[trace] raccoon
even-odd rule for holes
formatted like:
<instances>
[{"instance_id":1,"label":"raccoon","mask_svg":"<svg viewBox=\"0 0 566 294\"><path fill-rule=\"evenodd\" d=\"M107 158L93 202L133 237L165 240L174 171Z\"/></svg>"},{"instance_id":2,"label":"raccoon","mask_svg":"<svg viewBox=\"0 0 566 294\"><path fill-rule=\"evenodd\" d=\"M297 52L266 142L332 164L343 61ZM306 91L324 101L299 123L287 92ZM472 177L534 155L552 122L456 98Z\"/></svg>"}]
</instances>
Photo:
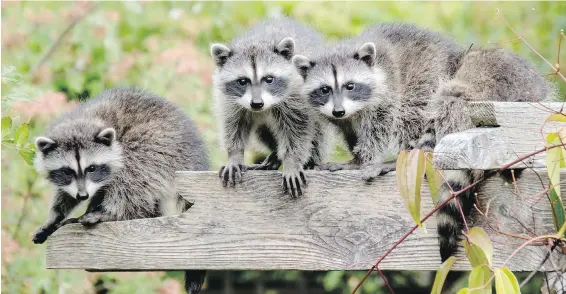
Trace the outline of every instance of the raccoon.
<instances>
[{"instance_id":1,"label":"raccoon","mask_svg":"<svg viewBox=\"0 0 566 294\"><path fill-rule=\"evenodd\" d=\"M213 77L213 92L221 139L228 154L228 163L220 169L219 174L224 186L235 186L237 181L242 181L242 172L249 167L243 165L244 152L249 146L250 138L256 139L272 152L262 164L249 166L252 169L278 169L283 163L283 189L294 197L302 195L302 188L307 184L303 169L312 167L323 160L325 142L321 124L315 119L314 110L304 105L300 89L303 79L291 63L291 59L294 54L310 55L323 44L323 37L314 30L288 18L278 18L261 22L227 44L211 44L211 54L216 65Z\"/></svg>"},{"instance_id":2,"label":"raccoon","mask_svg":"<svg viewBox=\"0 0 566 294\"><path fill-rule=\"evenodd\" d=\"M357 37L341 41L312 58L300 55L293 56L293 63L306 79L302 89L312 105L332 124L336 126L343 135L348 146L354 157L351 162L344 164L333 163L319 165L323 169L337 170L342 169L361 169L363 180L371 180L379 175L394 169L395 163L390 161L395 159L400 150L409 148L411 142L418 140L423 133L426 123L424 114L426 106L442 80L449 80L456 70L458 59L462 56L464 49L448 38L438 33L419 28L411 24L397 23L386 23L369 27Z\"/></svg>"},{"instance_id":3,"label":"raccoon","mask_svg":"<svg viewBox=\"0 0 566 294\"><path fill-rule=\"evenodd\" d=\"M56 188L47 220L36 232L33 238L33 243L42 243L58 228L67 223L77 222L89 227L100 222L156 217L182 213L192 205L177 194L174 183L174 171L179 170L208 170L209 166L204 144L193 122L180 109L155 95L137 88L117 88L104 92L54 121L44 136L37 137L35 141L38 151L34 164L38 171L46 174L47 178ZM203 282L205 273L201 271L186 271L186 288L189 293L198 293ZM85 214L77 218L65 219L74 208L83 201L89 201Z\"/></svg>"},{"instance_id":4,"label":"raccoon","mask_svg":"<svg viewBox=\"0 0 566 294\"><path fill-rule=\"evenodd\" d=\"M433 96L427 108L428 129L418 142L416 147L428 151L432 151L437 142L447 134L463 131L475 127L472 123L467 102L483 100L518 102L534 102L544 100L557 100L557 89L542 76L531 64L514 53L501 49L475 49L467 52L459 62L459 67L453 79L441 84L439 88ZM467 218L473 207L475 190L470 190L444 206L438 211L437 216L441 259L444 261L456 252L459 234L463 229L463 220L458 208L459 203L464 214ZM477 170L447 170L442 172L446 181L440 189L439 203L451 197L451 190L458 191L485 176L483 171Z\"/></svg>"}]
</instances>

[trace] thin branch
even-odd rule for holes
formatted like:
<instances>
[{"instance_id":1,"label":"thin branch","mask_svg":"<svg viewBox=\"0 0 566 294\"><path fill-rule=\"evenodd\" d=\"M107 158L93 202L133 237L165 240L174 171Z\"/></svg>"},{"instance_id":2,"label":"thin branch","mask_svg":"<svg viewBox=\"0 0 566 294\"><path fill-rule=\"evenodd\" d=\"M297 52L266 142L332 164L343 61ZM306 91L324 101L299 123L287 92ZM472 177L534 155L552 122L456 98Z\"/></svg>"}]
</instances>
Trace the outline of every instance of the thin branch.
<instances>
[{"instance_id":1,"label":"thin branch","mask_svg":"<svg viewBox=\"0 0 566 294\"><path fill-rule=\"evenodd\" d=\"M394 294L395 293L389 283L388 280L379 268L380 267L376 267L376 269L385 283L390 292L390 293Z\"/></svg>"},{"instance_id":2,"label":"thin branch","mask_svg":"<svg viewBox=\"0 0 566 294\"><path fill-rule=\"evenodd\" d=\"M77 24L87 16L90 12L94 10L94 8L98 6L97 4L89 4L89 5L85 12L74 17L73 19L65 29L58 37L50 46L47 51L43 54L39 61L30 71L30 75L33 80L38 70L48 59L55 51L55 49L59 46L62 41L72 30Z\"/></svg>"},{"instance_id":3,"label":"thin branch","mask_svg":"<svg viewBox=\"0 0 566 294\"><path fill-rule=\"evenodd\" d=\"M501 14L499 9L496 9L497 13L511 31L526 45L537 55L549 65L556 73L559 77L561 77L564 82L566 82L566 77L553 65L546 59L533 47L526 41L522 35L518 34L508 22L502 14Z\"/></svg>"}]
</instances>

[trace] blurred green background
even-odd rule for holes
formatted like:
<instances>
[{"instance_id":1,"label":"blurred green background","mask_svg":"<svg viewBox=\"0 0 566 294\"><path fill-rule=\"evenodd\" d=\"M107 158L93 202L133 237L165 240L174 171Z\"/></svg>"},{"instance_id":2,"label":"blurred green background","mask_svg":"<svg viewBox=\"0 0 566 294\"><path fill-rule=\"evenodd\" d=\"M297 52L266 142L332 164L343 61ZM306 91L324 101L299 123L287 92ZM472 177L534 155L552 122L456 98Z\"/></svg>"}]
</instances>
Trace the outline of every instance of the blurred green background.
<instances>
[{"instance_id":1,"label":"blurred green background","mask_svg":"<svg viewBox=\"0 0 566 294\"><path fill-rule=\"evenodd\" d=\"M41 134L46 124L60 113L73 107L78 101L97 94L104 89L118 85L139 85L165 97L183 108L196 122L206 141L214 170L227 158L219 147L211 105L211 74L214 66L207 51L211 41L227 41L262 18L288 14L314 27L333 39L356 34L369 24L385 21L402 20L445 32L466 46L499 46L512 50L537 65L541 72L550 74L551 70L537 55L516 39L497 14L496 9L552 64L556 64L560 29L566 28L566 3L556 2L487 3L419 2L205 2L104 2L100 3L48 2L8 2L2 1L2 114L13 116L18 123L29 121L31 137ZM45 246L31 243L31 234L46 219L51 190L44 179L39 178L14 150L3 146L1 155L2 191L2 293L181 293L181 273L87 273L81 270L46 270L44 261ZM206 293L349 293L363 274L359 272L246 272L213 272L208 280ZM387 276L398 293L427 293L431 288L434 272L388 272ZM376 273L364 285L363 293L388 293ZM524 293L539 292L541 279L534 279ZM335 159L347 156L339 146L332 152ZM562 98L566 92L566 87L561 83ZM561 59L566 63L566 53L562 53Z\"/></svg>"}]
</instances>

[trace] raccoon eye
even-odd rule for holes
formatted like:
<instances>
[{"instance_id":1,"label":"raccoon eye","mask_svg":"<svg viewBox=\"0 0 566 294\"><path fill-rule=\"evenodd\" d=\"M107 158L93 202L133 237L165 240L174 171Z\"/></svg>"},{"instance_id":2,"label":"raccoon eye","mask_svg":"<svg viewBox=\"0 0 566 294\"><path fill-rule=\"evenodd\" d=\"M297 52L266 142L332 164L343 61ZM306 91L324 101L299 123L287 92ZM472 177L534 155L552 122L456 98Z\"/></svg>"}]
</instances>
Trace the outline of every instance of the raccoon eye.
<instances>
[{"instance_id":1,"label":"raccoon eye","mask_svg":"<svg viewBox=\"0 0 566 294\"><path fill-rule=\"evenodd\" d=\"M249 83L249 79L245 78L240 78L239 80L238 78L238 83L242 86L247 85Z\"/></svg>"},{"instance_id":2,"label":"raccoon eye","mask_svg":"<svg viewBox=\"0 0 566 294\"><path fill-rule=\"evenodd\" d=\"M331 90L330 87L326 86L324 86L320 88L320 92L325 95L329 93L330 93Z\"/></svg>"},{"instance_id":3,"label":"raccoon eye","mask_svg":"<svg viewBox=\"0 0 566 294\"><path fill-rule=\"evenodd\" d=\"M96 166L92 165L88 166L85 170L85 172L90 173L95 172L96 170Z\"/></svg>"},{"instance_id":4,"label":"raccoon eye","mask_svg":"<svg viewBox=\"0 0 566 294\"><path fill-rule=\"evenodd\" d=\"M265 82L268 84L272 84L274 80L274 77L270 76L266 76L268 77L265 77Z\"/></svg>"},{"instance_id":5,"label":"raccoon eye","mask_svg":"<svg viewBox=\"0 0 566 294\"><path fill-rule=\"evenodd\" d=\"M65 175L68 176L72 176L74 175L74 171L72 169L68 168L63 168L62 170Z\"/></svg>"},{"instance_id":6,"label":"raccoon eye","mask_svg":"<svg viewBox=\"0 0 566 294\"><path fill-rule=\"evenodd\" d=\"M350 91L351 91L355 88L355 84L353 83L350 83L346 84L346 89Z\"/></svg>"}]
</instances>

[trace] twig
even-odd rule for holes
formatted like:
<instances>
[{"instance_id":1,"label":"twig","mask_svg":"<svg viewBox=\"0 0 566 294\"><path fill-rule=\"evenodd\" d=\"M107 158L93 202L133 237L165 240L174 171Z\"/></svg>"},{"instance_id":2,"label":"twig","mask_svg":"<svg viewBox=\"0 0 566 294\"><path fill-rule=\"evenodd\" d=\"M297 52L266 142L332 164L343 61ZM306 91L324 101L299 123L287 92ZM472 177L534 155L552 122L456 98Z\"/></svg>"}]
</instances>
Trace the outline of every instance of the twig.
<instances>
[{"instance_id":1,"label":"twig","mask_svg":"<svg viewBox=\"0 0 566 294\"><path fill-rule=\"evenodd\" d=\"M98 6L97 4L90 4L89 2L89 6L85 12L73 18L73 19L65 29L58 37L50 46L47 51L43 54L39 61L30 71L30 75L33 80L38 70L47 60L51 56L55 50L60 44L62 41L80 21L84 19L84 17L88 15L94 8Z\"/></svg>"},{"instance_id":2,"label":"twig","mask_svg":"<svg viewBox=\"0 0 566 294\"><path fill-rule=\"evenodd\" d=\"M530 153L507 164L496 171L487 171L484 177L454 193L448 198L442 202L438 205L424 217L420 220L422 224L441 208L449 202L455 198L471 189L484 180L496 172L501 172L522 161L537 154L541 153L553 148L562 147L566 144L560 144L545 147ZM352 292L352 294L355 294L360 287L373 271L377 269L379 264L396 248L408 238L419 226L415 225L404 235L389 249L377 261L366 273ZM525 246L527 246L524 244L519 248L519 250ZM532 242L539 240L535 238ZM550 236L546 236L547 238Z\"/></svg>"},{"instance_id":3,"label":"twig","mask_svg":"<svg viewBox=\"0 0 566 294\"><path fill-rule=\"evenodd\" d=\"M545 257L536 269L531 272L528 277L523 280L520 285L520 288L524 287L539 271L541 268L546 262L550 256L552 251L553 250L549 250L545 256Z\"/></svg>"},{"instance_id":4,"label":"twig","mask_svg":"<svg viewBox=\"0 0 566 294\"><path fill-rule=\"evenodd\" d=\"M518 34L508 22L502 14L501 14L499 9L496 9L497 13L511 31L526 45L537 55L542 59L554 70L559 77L561 77L564 82L566 82L566 77L553 65L546 59L535 49L526 41L522 35Z\"/></svg>"},{"instance_id":5,"label":"twig","mask_svg":"<svg viewBox=\"0 0 566 294\"><path fill-rule=\"evenodd\" d=\"M395 293L389 283L388 280L379 268L380 267L376 267L376 269L382 278L388 288L390 292L390 293L394 294Z\"/></svg>"}]
</instances>

